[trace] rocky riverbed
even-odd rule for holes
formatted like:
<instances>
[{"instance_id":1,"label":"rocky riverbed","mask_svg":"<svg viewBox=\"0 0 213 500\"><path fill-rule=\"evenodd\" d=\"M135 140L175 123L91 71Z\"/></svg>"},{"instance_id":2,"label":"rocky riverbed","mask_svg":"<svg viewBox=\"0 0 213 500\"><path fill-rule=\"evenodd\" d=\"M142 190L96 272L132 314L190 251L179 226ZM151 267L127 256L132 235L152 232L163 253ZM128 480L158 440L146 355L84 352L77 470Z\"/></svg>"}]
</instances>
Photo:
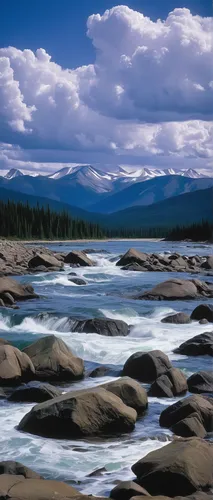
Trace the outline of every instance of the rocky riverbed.
<instances>
[{"instance_id":1,"label":"rocky riverbed","mask_svg":"<svg viewBox=\"0 0 213 500\"><path fill-rule=\"evenodd\" d=\"M138 242L135 249L128 250L123 242L107 243L103 252L103 242L94 244L93 252L86 251L86 244L25 247L22 243L2 241L0 252L0 424L0 497L4 500L42 500L89 499L91 494L99 498L111 498L121 500L141 498L209 500L213 497L213 378L212 367L213 345L213 278L211 274L212 246L182 245L176 247L166 242Z\"/></svg>"}]
</instances>

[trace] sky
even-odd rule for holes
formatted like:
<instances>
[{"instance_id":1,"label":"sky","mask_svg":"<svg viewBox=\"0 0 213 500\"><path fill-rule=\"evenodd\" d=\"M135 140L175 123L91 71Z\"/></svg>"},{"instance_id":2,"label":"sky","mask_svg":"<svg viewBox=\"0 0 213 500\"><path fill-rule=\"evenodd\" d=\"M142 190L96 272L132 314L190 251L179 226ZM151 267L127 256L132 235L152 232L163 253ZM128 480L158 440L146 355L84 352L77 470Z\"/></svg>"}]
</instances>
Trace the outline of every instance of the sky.
<instances>
[{"instance_id":1,"label":"sky","mask_svg":"<svg viewBox=\"0 0 213 500\"><path fill-rule=\"evenodd\" d=\"M125 3L108 0L62 0L38 0L34 3L27 0L1 0L0 37L0 169L3 173L10 168L19 168L23 171L44 174L74 163L93 163L104 169L122 164L181 169L194 168L208 174L213 174L213 84L211 0L132 0Z\"/></svg>"}]
</instances>

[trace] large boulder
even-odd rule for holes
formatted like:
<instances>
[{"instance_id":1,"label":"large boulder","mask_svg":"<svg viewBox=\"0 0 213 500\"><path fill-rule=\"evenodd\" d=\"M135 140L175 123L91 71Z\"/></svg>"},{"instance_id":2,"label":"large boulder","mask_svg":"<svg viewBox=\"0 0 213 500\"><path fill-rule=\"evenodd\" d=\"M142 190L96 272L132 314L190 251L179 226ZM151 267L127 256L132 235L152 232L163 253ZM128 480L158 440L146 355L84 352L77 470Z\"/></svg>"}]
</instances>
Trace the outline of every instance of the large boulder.
<instances>
[{"instance_id":1,"label":"large boulder","mask_svg":"<svg viewBox=\"0 0 213 500\"><path fill-rule=\"evenodd\" d=\"M213 332L204 332L206 333L199 334L183 343L177 348L173 351L176 353L191 356L201 356L206 355L213 356Z\"/></svg>"},{"instance_id":2,"label":"large boulder","mask_svg":"<svg viewBox=\"0 0 213 500\"><path fill-rule=\"evenodd\" d=\"M44 253L37 253L36 255L29 260L28 265L29 268L36 268L40 266L44 266L46 268L50 268L52 267L57 268L61 268L63 265L57 258L52 255L51 255Z\"/></svg>"},{"instance_id":3,"label":"large boulder","mask_svg":"<svg viewBox=\"0 0 213 500\"><path fill-rule=\"evenodd\" d=\"M46 480L38 478L31 478L27 479L21 475L2 474L0 477L0 498L3 500L9 499L14 500L66 500L71 499L73 500L80 497L81 499L81 494L75 489L71 486L67 484L60 482L52 480ZM84 498L82 495L82 500Z\"/></svg>"},{"instance_id":4,"label":"large boulder","mask_svg":"<svg viewBox=\"0 0 213 500\"><path fill-rule=\"evenodd\" d=\"M134 249L135 248L130 248L119 260L116 264L116 266L125 266L129 264L136 263L143 265L147 260L148 256L147 254Z\"/></svg>"},{"instance_id":5,"label":"large boulder","mask_svg":"<svg viewBox=\"0 0 213 500\"><path fill-rule=\"evenodd\" d=\"M8 292L14 300L18 300L19 301L31 299L36 298L38 298L38 296L34 291L33 287L29 284L21 284L19 283L15 280L11 278L4 276L5 277L0 277L0 297L7 305L7 300L8 294L7 296Z\"/></svg>"},{"instance_id":6,"label":"large boulder","mask_svg":"<svg viewBox=\"0 0 213 500\"><path fill-rule=\"evenodd\" d=\"M95 318L83 320L74 319L70 318L71 331L81 332L88 333L95 333L100 335L111 336L124 336L128 335L129 331L129 327L124 321L120 320L116 320L108 318Z\"/></svg>"},{"instance_id":7,"label":"large boulder","mask_svg":"<svg viewBox=\"0 0 213 500\"><path fill-rule=\"evenodd\" d=\"M213 445L198 438L189 438L184 440L181 439L175 440L171 443L161 448L150 453L133 465L132 470L136 474L138 483L150 492L151 495L166 495L172 497L180 495L185 496L189 495L199 490L208 490L213 484Z\"/></svg>"},{"instance_id":8,"label":"large boulder","mask_svg":"<svg viewBox=\"0 0 213 500\"><path fill-rule=\"evenodd\" d=\"M95 265L93 261L83 252L75 250L73 251L72 251L64 257L64 262L68 264L75 265L90 267L94 266Z\"/></svg>"},{"instance_id":9,"label":"large boulder","mask_svg":"<svg viewBox=\"0 0 213 500\"><path fill-rule=\"evenodd\" d=\"M102 385L102 387L116 395L128 406L134 408L137 412L139 414L143 413L147 408L148 404L147 394L146 391L137 381L132 379L129 377L123 377L116 380Z\"/></svg>"},{"instance_id":10,"label":"large boulder","mask_svg":"<svg viewBox=\"0 0 213 500\"><path fill-rule=\"evenodd\" d=\"M144 498L145 496L150 498L150 496L148 492L134 481L121 481L116 487L111 490L110 494L110 498L114 499L115 500L129 500L136 495L141 498L142 497Z\"/></svg>"},{"instance_id":11,"label":"large boulder","mask_svg":"<svg viewBox=\"0 0 213 500\"><path fill-rule=\"evenodd\" d=\"M137 414L133 408L128 407L115 395L103 388L75 391L35 406L30 412L26 414L18 426L19 430L47 437L71 439L77 439L92 436L98 436L132 431L136 422Z\"/></svg>"},{"instance_id":12,"label":"large boulder","mask_svg":"<svg viewBox=\"0 0 213 500\"><path fill-rule=\"evenodd\" d=\"M35 402L40 403L52 399L61 395L61 391L53 386L49 384L42 384L38 382L34 382L26 385L21 386L18 388L9 396L8 400L15 402Z\"/></svg>"},{"instance_id":13,"label":"large boulder","mask_svg":"<svg viewBox=\"0 0 213 500\"><path fill-rule=\"evenodd\" d=\"M213 297L213 289L205 283L195 279L193 280L184 280L173 278L157 285L152 289L134 298L149 300L184 300L193 299L205 296L206 297Z\"/></svg>"},{"instance_id":14,"label":"large boulder","mask_svg":"<svg viewBox=\"0 0 213 500\"><path fill-rule=\"evenodd\" d=\"M24 351L31 359L35 367L36 373L36 377L42 380L53 380L57 381L75 380L81 378L84 373L84 363L82 359L75 356L65 343L60 339L53 335L49 335L39 339L34 343L22 350Z\"/></svg>"},{"instance_id":15,"label":"large boulder","mask_svg":"<svg viewBox=\"0 0 213 500\"><path fill-rule=\"evenodd\" d=\"M39 479L42 477L41 476L26 466L16 461L1 461L0 464L0 475L4 474L11 475L20 475L27 479Z\"/></svg>"},{"instance_id":16,"label":"large boulder","mask_svg":"<svg viewBox=\"0 0 213 500\"><path fill-rule=\"evenodd\" d=\"M158 377L168 371L172 366L166 354L159 350L154 350L149 352L137 352L130 356L127 360L123 368L122 375L126 375L142 382L151 382L155 381Z\"/></svg>"},{"instance_id":17,"label":"large boulder","mask_svg":"<svg viewBox=\"0 0 213 500\"><path fill-rule=\"evenodd\" d=\"M156 379L151 386L149 392L149 396L158 397L169 397L169 398L180 395L184 393L188 390L187 381L185 376L182 371L176 368L172 368Z\"/></svg>"},{"instance_id":18,"label":"large boulder","mask_svg":"<svg viewBox=\"0 0 213 500\"><path fill-rule=\"evenodd\" d=\"M178 313L166 316L166 317L161 320L162 323L179 324L186 324L191 322L190 316L188 314L181 312L179 313Z\"/></svg>"},{"instance_id":19,"label":"large boulder","mask_svg":"<svg viewBox=\"0 0 213 500\"><path fill-rule=\"evenodd\" d=\"M33 380L35 371L34 365L28 355L22 352L18 349L12 346L8 345L0 344L0 385L10 385L17 384L23 381Z\"/></svg>"},{"instance_id":20,"label":"large boulder","mask_svg":"<svg viewBox=\"0 0 213 500\"><path fill-rule=\"evenodd\" d=\"M207 399L199 395L193 395L179 401L170 406L163 411L160 416L160 426L165 427L171 428L175 424L183 420L191 415L196 413L200 418L203 425L207 432L213 431L213 406L211 402Z\"/></svg>"},{"instance_id":21,"label":"large boulder","mask_svg":"<svg viewBox=\"0 0 213 500\"><path fill-rule=\"evenodd\" d=\"M194 309L191 315L191 319L194 320L200 320L205 319L209 322L213 322L213 305L211 304L200 304Z\"/></svg>"},{"instance_id":22,"label":"large boulder","mask_svg":"<svg viewBox=\"0 0 213 500\"><path fill-rule=\"evenodd\" d=\"M200 371L196 373L195 373L189 377L187 381L189 390L190 392L199 394L200 393L213 393L213 372L211 371Z\"/></svg>"}]
</instances>

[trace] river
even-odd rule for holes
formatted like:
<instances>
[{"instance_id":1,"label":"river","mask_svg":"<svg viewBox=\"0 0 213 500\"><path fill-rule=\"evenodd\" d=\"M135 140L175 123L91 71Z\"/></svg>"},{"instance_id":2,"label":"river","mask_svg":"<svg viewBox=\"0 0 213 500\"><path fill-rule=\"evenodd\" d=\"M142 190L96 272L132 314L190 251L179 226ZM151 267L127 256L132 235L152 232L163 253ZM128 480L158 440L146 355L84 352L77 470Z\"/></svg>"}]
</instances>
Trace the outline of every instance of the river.
<instances>
[{"instance_id":1,"label":"river","mask_svg":"<svg viewBox=\"0 0 213 500\"><path fill-rule=\"evenodd\" d=\"M70 266L66 266L63 272L17 277L20 282L31 282L40 299L22 303L19 310L6 310L0 313L0 335L18 347L21 347L44 335L55 334L64 340L70 347L74 353L85 360L86 373L101 364L108 365L111 371L109 376L95 379L86 376L84 380L63 386L64 391L97 385L119 376L119 372L127 358L133 353L140 350L160 349L168 355L174 366L183 370L187 376L201 369L212 370L212 359L208 357L190 358L172 353L174 348L182 342L199 333L212 330L212 326L195 323L183 325L172 325L161 323L161 319L169 313L181 311L191 313L199 301L169 302L136 301L129 297L171 277L187 278L191 276L181 273L163 273L122 271L115 264L115 258L122 254L132 246L139 250L150 253L178 252L185 255L208 255L213 253L213 246L202 244L143 241L103 241L91 243L68 243L49 245L52 250L68 253L72 249L84 249L90 246L97 252L90 256L96 263L95 267L74 269L78 276L88 281L86 286L79 286L69 281ZM29 404L0 401L0 460L17 460L37 471L46 478L60 479L75 485L81 492L107 496L118 480L132 478L131 465L151 451L167 444L171 435L170 430L160 428L158 423L160 412L176 400L149 398L149 408L145 416L138 420L135 430L131 434L105 440L100 439L72 441L47 439L19 432L15 427L33 405ZM106 317L120 319L131 325L130 334L126 337L108 337L91 334L68 332L67 316L84 317ZM42 312L48 313L41 319L35 316ZM97 469L102 469L94 475L90 475ZM213 277L208 277L208 281L213 282ZM102 254L102 248L108 252Z\"/></svg>"}]
</instances>

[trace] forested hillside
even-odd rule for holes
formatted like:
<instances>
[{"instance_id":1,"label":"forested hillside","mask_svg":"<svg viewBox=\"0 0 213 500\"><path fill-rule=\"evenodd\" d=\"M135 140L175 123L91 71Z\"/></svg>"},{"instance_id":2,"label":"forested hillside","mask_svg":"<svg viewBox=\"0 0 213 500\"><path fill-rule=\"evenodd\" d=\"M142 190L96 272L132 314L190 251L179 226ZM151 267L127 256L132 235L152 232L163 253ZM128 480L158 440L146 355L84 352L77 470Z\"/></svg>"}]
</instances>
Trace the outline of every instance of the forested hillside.
<instances>
[{"instance_id":1,"label":"forested hillside","mask_svg":"<svg viewBox=\"0 0 213 500\"><path fill-rule=\"evenodd\" d=\"M31 207L27 204L15 203L8 200L8 202L0 201L0 237L13 237L23 239L33 238L44 239L50 239L54 238L69 239L94 238L103 238L103 233L99 226L82 220L74 219L67 212L63 211L59 213L52 210L48 207L41 207L38 205L35 207Z\"/></svg>"}]
</instances>

